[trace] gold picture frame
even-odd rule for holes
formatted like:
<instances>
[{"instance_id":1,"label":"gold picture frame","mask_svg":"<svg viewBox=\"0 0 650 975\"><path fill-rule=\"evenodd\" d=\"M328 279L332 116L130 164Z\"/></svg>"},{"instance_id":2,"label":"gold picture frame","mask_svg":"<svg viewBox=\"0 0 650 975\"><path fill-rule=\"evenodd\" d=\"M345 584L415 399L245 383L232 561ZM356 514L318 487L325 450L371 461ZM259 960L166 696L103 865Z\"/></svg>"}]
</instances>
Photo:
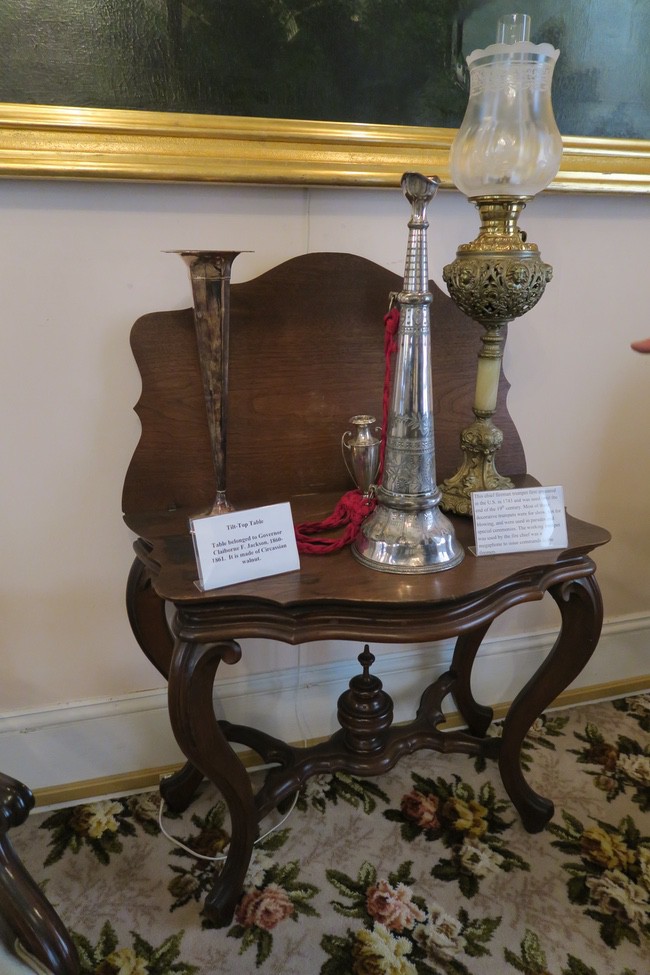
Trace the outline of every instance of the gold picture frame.
<instances>
[{"instance_id":1,"label":"gold picture frame","mask_svg":"<svg viewBox=\"0 0 650 975\"><path fill-rule=\"evenodd\" d=\"M0 176L13 178L142 180L291 185L327 185L376 187L397 186L403 171L414 170L439 175L443 187L452 188L447 161L455 129L247 117L0 103ZM650 140L564 136L563 164L550 190L604 193L650 193Z\"/></svg>"}]
</instances>

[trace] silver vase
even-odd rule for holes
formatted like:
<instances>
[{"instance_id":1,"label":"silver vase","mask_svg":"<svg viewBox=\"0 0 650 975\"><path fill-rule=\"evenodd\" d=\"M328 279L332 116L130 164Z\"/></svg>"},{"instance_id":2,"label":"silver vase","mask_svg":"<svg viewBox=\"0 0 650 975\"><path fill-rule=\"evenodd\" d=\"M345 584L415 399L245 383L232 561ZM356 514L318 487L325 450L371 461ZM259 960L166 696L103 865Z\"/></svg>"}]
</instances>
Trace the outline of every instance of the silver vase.
<instances>
[{"instance_id":1,"label":"silver vase","mask_svg":"<svg viewBox=\"0 0 650 975\"><path fill-rule=\"evenodd\" d=\"M371 487L375 482L379 467L381 442L374 434L372 428L376 421L376 417L365 414L359 414L350 418L350 423L354 428L354 433L349 430L344 432L341 439L342 454L346 466L359 491L365 496L369 495ZM375 431L379 432L381 428L375 426Z\"/></svg>"},{"instance_id":2,"label":"silver vase","mask_svg":"<svg viewBox=\"0 0 650 975\"><path fill-rule=\"evenodd\" d=\"M226 495L226 456L227 434L229 319L230 307L230 282L232 263L242 251L180 250L169 252L180 255L189 270L193 297L195 328L216 485L215 501L206 514L213 515L225 513L234 510Z\"/></svg>"}]
</instances>

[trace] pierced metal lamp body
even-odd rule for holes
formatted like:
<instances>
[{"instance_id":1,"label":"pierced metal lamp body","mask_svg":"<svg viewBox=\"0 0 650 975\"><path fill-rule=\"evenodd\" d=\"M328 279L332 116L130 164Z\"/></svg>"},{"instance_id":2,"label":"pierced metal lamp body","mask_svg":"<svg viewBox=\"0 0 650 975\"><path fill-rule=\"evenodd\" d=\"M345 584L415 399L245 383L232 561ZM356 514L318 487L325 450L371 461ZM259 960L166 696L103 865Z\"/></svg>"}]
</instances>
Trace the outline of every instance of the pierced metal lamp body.
<instances>
[{"instance_id":1,"label":"pierced metal lamp body","mask_svg":"<svg viewBox=\"0 0 650 975\"><path fill-rule=\"evenodd\" d=\"M476 240L459 247L455 261L443 268L443 276L451 297L462 311L485 328L478 360L477 379L473 410L476 420L460 434L463 460L458 472L441 484L441 508L462 515L471 515L471 493L478 490L495 490L511 488L513 482L496 471L495 456L503 441L503 434L491 421L496 407L505 336L505 325L524 314L537 304L552 276L552 267L542 261L537 245L528 242L516 221L526 203L525 199L480 198L475 201L481 216L481 227Z\"/></svg>"}]
</instances>

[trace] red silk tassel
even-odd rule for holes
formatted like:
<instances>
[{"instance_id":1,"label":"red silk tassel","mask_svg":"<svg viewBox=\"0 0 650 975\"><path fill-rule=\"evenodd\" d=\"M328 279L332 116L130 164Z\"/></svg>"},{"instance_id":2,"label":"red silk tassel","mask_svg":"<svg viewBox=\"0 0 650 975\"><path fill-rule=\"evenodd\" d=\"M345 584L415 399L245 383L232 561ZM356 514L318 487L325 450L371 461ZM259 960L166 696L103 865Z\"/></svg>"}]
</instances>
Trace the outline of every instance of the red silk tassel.
<instances>
[{"instance_id":1,"label":"red silk tassel","mask_svg":"<svg viewBox=\"0 0 650 975\"><path fill-rule=\"evenodd\" d=\"M364 520L375 509L376 501L374 497L364 497L358 489L353 489L342 496L331 515L319 522L307 522L296 525L295 529L298 551L307 554L328 554L351 544L357 536ZM377 480L380 484L383 470L385 447L385 434L388 418L392 358L397 348L395 337L399 324L400 315L398 307L394 307L384 316L385 328L384 339L385 371L382 408L383 412L382 433L379 469ZM334 537L318 538L313 536L344 526L343 534Z\"/></svg>"},{"instance_id":2,"label":"red silk tassel","mask_svg":"<svg viewBox=\"0 0 650 975\"><path fill-rule=\"evenodd\" d=\"M375 506L375 499L363 496L357 488L344 494L337 504L332 514L320 522L308 522L297 525L295 529L298 548L300 552L311 554L326 554L338 550L351 543L356 537L363 521ZM343 534L336 537L320 538L311 536L345 525Z\"/></svg>"},{"instance_id":3,"label":"red silk tassel","mask_svg":"<svg viewBox=\"0 0 650 975\"><path fill-rule=\"evenodd\" d=\"M391 386L391 367L394 354L397 350L396 334L398 330L400 318L400 311L398 306L394 306L384 317L385 327L384 340L385 372L382 407L382 434L380 450L380 461L377 482L381 483L383 470L389 409L389 402Z\"/></svg>"}]
</instances>

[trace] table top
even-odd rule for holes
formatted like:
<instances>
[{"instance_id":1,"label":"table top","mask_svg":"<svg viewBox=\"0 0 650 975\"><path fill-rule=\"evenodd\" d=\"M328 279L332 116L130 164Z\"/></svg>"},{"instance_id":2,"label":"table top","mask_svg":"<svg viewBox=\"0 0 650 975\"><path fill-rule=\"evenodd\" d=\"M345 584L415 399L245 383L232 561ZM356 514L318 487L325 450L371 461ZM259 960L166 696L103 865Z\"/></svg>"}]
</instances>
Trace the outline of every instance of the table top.
<instances>
[{"instance_id":1,"label":"table top","mask_svg":"<svg viewBox=\"0 0 650 975\"><path fill-rule=\"evenodd\" d=\"M408 617L410 639L417 639L418 620L430 639L433 613L438 615L445 635L458 632L461 618L474 625L487 611L492 617L515 603L540 598L549 586L592 573L593 565L587 554L610 539L608 531L567 515L568 547L562 550L548 550L476 557L468 548L475 543L472 519L450 516L458 537L466 552L462 563L450 569L419 574L403 574L374 570L357 561L349 547L328 555L300 555L300 570L202 592L197 585L198 573L188 520L191 513L179 510L140 518L153 585L158 595L197 616L218 620L231 629L233 635L274 635L268 631L288 625L289 642L297 642L308 616L311 628L318 623L328 638L348 638L358 623L358 632L371 634L368 626L388 641L403 639L404 619ZM339 497L330 494L296 497L290 501L295 522L320 520L332 511ZM537 483L527 475L519 486L531 486Z\"/></svg>"}]
</instances>

